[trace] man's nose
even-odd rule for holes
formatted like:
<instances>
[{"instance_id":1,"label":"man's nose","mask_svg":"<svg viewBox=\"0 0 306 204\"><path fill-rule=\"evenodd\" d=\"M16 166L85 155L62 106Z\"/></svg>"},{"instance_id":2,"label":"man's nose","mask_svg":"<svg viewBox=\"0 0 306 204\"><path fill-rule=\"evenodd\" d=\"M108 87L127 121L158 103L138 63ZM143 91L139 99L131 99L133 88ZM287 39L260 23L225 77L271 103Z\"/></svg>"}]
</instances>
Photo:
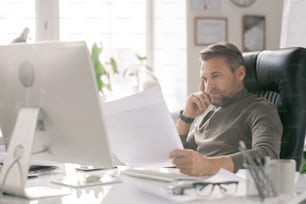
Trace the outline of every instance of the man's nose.
<instances>
[{"instance_id":1,"label":"man's nose","mask_svg":"<svg viewBox=\"0 0 306 204\"><path fill-rule=\"evenodd\" d=\"M215 83L214 83L210 81L210 82L207 83L206 90L204 91L209 92L210 92L216 88L216 87Z\"/></svg>"}]
</instances>

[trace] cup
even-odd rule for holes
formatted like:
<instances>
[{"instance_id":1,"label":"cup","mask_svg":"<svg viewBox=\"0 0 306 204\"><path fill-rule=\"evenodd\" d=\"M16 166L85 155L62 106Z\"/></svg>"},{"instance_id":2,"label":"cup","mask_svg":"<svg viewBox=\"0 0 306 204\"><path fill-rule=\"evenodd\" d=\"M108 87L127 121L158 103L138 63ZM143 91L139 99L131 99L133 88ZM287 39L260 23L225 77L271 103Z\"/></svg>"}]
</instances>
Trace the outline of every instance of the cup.
<instances>
[{"instance_id":1,"label":"cup","mask_svg":"<svg viewBox=\"0 0 306 204\"><path fill-rule=\"evenodd\" d=\"M258 195L257 188L256 190L255 182L260 182L258 179L267 179L267 182L265 183L265 187L268 185L272 193L266 194L266 196L270 197L274 195L278 196L281 195L286 195L293 194L295 191L295 178L296 164L295 160L289 159L280 159L278 160L267 160L264 170L266 177L259 176L256 181L254 181L250 175L250 171L247 171L246 189L248 198L249 197L257 197ZM266 191L263 193L267 193Z\"/></svg>"},{"instance_id":2,"label":"cup","mask_svg":"<svg viewBox=\"0 0 306 204\"><path fill-rule=\"evenodd\" d=\"M295 191L295 180L296 164L295 160L289 159L282 159L278 160L270 160L267 165L267 174L270 179L270 180L275 188L275 190L278 195L283 194L293 194Z\"/></svg>"}]
</instances>

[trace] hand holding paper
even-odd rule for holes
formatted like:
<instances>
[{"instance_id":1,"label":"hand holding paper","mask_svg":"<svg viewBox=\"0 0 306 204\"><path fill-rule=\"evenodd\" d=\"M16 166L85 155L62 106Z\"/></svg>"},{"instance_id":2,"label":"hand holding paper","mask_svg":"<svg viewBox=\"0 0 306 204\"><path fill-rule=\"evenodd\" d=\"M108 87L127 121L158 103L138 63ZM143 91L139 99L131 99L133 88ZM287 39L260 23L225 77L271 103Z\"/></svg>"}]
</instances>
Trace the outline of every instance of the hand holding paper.
<instances>
[{"instance_id":1,"label":"hand holding paper","mask_svg":"<svg viewBox=\"0 0 306 204\"><path fill-rule=\"evenodd\" d=\"M112 150L119 159L130 167L160 167L172 165L168 157L170 152L175 149L183 149L183 147L174 124L163 97L159 86L156 86L143 92L114 101L105 103L103 108L106 128L110 144Z\"/></svg>"}]
</instances>

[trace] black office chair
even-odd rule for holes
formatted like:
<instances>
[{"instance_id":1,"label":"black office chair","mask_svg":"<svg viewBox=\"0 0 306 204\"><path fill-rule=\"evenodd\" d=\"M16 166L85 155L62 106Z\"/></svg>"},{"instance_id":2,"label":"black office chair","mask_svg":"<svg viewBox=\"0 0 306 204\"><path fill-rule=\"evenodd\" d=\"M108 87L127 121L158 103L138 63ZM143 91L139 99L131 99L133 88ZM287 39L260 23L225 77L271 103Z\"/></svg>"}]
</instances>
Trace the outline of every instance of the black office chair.
<instances>
[{"instance_id":1,"label":"black office chair","mask_svg":"<svg viewBox=\"0 0 306 204\"><path fill-rule=\"evenodd\" d=\"M294 159L297 164L297 171L300 168L303 151L304 143L306 119L306 48L285 48L287 49L271 50L267 50L256 52L243 53L246 69L245 87L251 92L267 98L271 103L275 104L278 109L284 130L283 131L280 158L287 159Z\"/></svg>"}]
</instances>

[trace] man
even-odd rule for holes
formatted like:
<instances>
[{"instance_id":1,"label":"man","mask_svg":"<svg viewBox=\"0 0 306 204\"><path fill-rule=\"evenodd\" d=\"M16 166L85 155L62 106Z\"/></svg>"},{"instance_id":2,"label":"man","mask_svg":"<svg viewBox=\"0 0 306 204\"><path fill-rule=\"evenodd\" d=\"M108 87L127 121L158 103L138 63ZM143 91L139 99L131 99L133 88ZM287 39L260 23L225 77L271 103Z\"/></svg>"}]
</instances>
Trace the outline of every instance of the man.
<instances>
[{"instance_id":1,"label":"man","mask_svg":"<svg viewBox=\"0 0 306 204\"><path fill-rule=\"evenodd\" d=\"M185 149L172 151L169 155L173 163L182 173L195 176L211 175L217 173L221 167L233 172L244 166L242 155L239 151L239 142L243 141L247 148L248 153L252 156L268 156L273 159L279 158L282 129L282 125L277 111L275 107L264 99L248 93L244 86L244 79L246 75L246 71L242 54L237 47L229 43L218 43L209 46L199 53L201 57L200 76L200 91L189 96L184 110L180 114L177 124L177 130L183 142ZM191 129L192 120L197 117L199 118Z\"/></svg>"}]
</instances>

